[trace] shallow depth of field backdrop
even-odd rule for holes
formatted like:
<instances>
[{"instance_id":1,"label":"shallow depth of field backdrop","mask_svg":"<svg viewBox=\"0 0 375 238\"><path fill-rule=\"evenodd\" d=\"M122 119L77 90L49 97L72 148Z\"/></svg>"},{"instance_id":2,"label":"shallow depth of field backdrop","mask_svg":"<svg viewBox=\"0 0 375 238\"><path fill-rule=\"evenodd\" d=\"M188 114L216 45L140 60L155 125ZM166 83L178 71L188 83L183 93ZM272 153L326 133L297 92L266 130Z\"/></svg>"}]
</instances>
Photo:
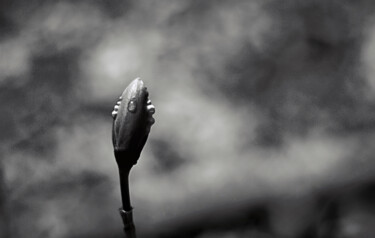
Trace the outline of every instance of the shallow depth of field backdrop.
<instances>
[{"instance_id":1,"label":"shallow depth of field backdrop","mask_svg":"<svg viewBox=\"0 0 375 238\"><path fill-rule=\"evenodd\" d=\"M331 0L175 1L82 0L78 1L14 0L0 2L0 237L21 238L122 237L122 224L117 210L121 204L117 170L111 144L111 111L116 99L131 80L140 76L148 87L156 112L156 121L140 159L131 174L131 194L136 225L140 236L195 237L313 237L330 229L333 237L370 237L375 234L374 184L375 170L375 2L370 0Z\"/></svg>"}]
</instances>

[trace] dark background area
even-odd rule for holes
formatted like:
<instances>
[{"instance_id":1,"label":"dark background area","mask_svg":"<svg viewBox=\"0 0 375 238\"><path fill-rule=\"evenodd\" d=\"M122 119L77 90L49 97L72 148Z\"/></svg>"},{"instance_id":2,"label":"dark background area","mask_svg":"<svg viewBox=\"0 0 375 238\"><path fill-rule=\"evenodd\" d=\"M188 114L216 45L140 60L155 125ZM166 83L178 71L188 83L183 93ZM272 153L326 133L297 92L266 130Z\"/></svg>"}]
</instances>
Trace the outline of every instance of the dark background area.
<instances>
[{"instance_id":1,"label":"dark background area","mask_svg":"<svg viewBox=\"0 0 375 238\"><path fill-rule=\"evenodd\" d=\"M375 235L375 167L373 142L375 138L375 2L368 0L336 0L168 1L126 1L82 0L78 1L14 0L0 3L0 237L72 237L122 237L122 223L116 208L121 207L117 167L113 156L111 140L111 110L122 90L139 75L146 84L156 110L156 121L140 159L131 174L131 191L136 226L140 237L331 237L370 237Z\"/></svg>"}]
</instances>

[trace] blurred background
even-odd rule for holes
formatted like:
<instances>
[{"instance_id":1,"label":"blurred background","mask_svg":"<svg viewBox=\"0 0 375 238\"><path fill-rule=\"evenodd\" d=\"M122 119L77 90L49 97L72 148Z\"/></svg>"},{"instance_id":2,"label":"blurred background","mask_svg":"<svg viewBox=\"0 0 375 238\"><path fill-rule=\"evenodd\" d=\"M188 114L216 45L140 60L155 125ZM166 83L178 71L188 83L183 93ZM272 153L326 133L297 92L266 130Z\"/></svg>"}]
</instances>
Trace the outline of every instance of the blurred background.
<instances>
[{"instance_id":1,"label":"blurred background","mask_svg":"<svg viewBox=\"0 0 375 238\"><path fill-rule=\"evenodd\" d=\"M0 2L0 237L56 238L107 237L122 237L122 223L117 210L121 205L118 173L111 142L112 108L124 88L136 77L141 77L147 86L156 109L156 120L138 164L132 169L130 183L135 222L140 237L226 237L372 237L375 233L375 167L373 142L375 138L375 2L370 0L291 0L213 1L81 0L77 1L14 0Z\"/></svg>"}]
</instances>

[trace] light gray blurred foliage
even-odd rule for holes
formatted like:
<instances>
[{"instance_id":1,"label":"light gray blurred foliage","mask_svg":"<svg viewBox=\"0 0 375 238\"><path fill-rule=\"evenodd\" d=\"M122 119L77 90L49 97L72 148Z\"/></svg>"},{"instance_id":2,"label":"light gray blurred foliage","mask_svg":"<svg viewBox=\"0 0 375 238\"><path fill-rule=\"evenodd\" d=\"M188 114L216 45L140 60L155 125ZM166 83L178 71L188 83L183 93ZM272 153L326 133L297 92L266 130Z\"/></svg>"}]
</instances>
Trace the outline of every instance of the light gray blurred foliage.
<instances>
[{"instance_id":1,"label":"light gray blurred foliage","mask_svg":"<svg viewBox=\"0 0 375 238\"><path fill-rule=\"evenodd\" d=\"M121 222L117 212L120 202L118 177L111 144L111 111L116 98L132 79L141 75L158 110L155 126L131 180L135 218L140 234L153 237L160 235L196 237L243 237L252 234L259 237L295 237L320 233L332 229L337 237L365 237L373 233L374 221L371 187L375 166L373 161L374 97L375 84L374 73L375 37L373 12L375 4L371 0L348 1L322 0L182 1L70 1L0 1L0 153L1 157L0 190L1 231L5 237L107 237L121 234Z\"/></svg>"}]
</instances>

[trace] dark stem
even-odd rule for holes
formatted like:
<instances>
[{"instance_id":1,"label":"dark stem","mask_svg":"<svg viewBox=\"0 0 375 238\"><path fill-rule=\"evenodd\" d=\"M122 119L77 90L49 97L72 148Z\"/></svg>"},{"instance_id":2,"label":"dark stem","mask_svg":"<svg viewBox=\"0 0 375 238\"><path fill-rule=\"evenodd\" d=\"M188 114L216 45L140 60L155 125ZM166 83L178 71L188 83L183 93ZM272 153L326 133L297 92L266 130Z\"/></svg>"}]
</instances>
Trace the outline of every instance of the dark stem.
<instances>
[{"instance_id":1,"label":"dark stem","mask_svg":"<svg viewBox=\"0 0 375 238\"><path fill-rule=\"evenodd\" d=\"M131 167L128 168L119 170L120 180L121 191L122 203L122 209L120 209L120 215L122 216L124 227L124 231L127 238L136 238L136 232L133 220L132 209L131 202L130 202L129 181L129 175Z\"/></svg>"},{"instance_id":2,"label":"dark stem","mask_svg":"<svg viewBox=\"0 0 375 238\"><path fill-rule=\"evenodd\" d=\"M125 169L126 170L121 170L119 171L120 177L121 194L122 198L122 206L125 211L131 211L132 209L130 200L129 183L129 178L130 168L129 170Z\"/></svg>"}]
</instances>

